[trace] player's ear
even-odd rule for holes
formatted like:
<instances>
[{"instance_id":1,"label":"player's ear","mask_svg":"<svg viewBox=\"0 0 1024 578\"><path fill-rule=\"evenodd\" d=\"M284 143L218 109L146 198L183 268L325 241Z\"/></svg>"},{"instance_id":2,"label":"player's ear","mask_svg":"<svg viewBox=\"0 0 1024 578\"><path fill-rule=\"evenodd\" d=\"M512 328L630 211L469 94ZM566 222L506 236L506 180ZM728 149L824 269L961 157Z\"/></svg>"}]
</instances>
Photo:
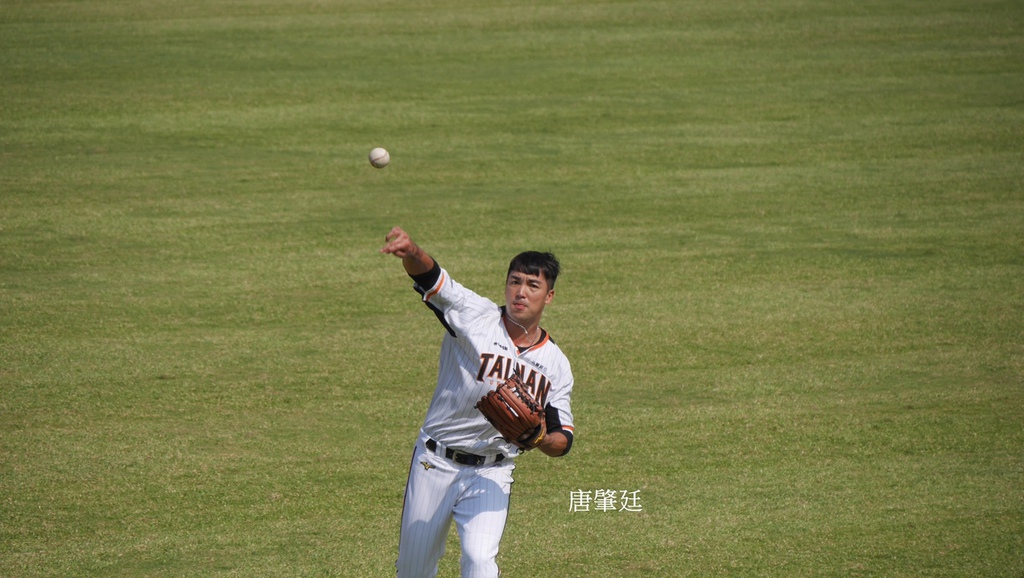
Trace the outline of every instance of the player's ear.
<instances>
[{"instance_id":1,"label":"player's ear","mask_svg":"<svg viewBox=\"0 0 1024 578\"><path fill-rule=\"evenodd\" d=\"M549 290L546 296L544 301L545 305L549 304L551 303L553 299L555 294L555 289L550 289L552 290Z\"/></svg>"}]
</instances>

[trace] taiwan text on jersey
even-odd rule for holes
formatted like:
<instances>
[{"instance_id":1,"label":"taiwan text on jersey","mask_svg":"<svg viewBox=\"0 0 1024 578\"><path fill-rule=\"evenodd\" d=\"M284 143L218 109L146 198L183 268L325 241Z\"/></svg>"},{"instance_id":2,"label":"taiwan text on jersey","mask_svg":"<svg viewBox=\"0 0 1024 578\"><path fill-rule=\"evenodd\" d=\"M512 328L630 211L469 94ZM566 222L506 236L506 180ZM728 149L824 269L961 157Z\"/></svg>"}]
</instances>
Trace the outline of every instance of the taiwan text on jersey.
<instances>
[{"instance_id":1,"label":"taiwan text on jersey","mask_svg":"<svg viewBox=\"0 0 1024 578\"><path fill-rule=\"evenodd\" d=\"M502 321L502 309L494 303L457 283L443 270L432 288L420 288L425 302L442 316L447 329L442 341L436 389L422 428L427 435L449 447L480 455L494 455L501 453L513 457L520 452L518 448L502 439L475 407L477 401L515 371L519 371L525 384L547 409L549 430L554 427L572 431L573 419L570 409L570 398L573 382L571 368L564 354L545 332L539 342L522 352L515 346Z\"/></svg>"}]
</instances>

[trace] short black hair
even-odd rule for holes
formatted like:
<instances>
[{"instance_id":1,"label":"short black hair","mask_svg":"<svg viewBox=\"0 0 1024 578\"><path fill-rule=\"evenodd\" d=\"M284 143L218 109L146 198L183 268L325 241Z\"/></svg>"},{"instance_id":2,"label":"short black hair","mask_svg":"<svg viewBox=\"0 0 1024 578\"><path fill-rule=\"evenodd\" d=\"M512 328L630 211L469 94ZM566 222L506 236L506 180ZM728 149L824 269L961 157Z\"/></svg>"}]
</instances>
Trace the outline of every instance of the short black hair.
<instances>
[{"instance_id":1,"label":"short black hair","mask_svg":"<svg viewBox=\"0 0 1024 578\"><path fill-rule=\"evenodd\" d=\"M548 290L553 289L560 271L560 264L554 254L549 252L526 251L519 254L512 259L508 268L507 277L513 272L520 272L529 275L542 275L546 280L548 284Z\"/></svg>"}]
</instances>

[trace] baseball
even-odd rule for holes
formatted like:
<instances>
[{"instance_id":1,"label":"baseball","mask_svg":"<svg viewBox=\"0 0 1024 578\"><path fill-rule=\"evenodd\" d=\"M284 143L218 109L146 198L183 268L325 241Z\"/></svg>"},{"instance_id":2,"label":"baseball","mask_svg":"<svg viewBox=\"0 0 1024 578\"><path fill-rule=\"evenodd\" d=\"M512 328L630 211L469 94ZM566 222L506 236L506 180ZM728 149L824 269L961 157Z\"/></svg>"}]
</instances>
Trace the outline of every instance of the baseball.
<instances>
[{"instance_id":1,"label":"baseball","mask_svg":"<svg viewBox=\"0 0 1024 578\"><path fill-rule=\"evenodd\" d=\"M371 165L377 168L384 168L389 164L390 158L388 151L380 147L372 149L369 154L369 161Z\"/></svg>"}]
</instances>

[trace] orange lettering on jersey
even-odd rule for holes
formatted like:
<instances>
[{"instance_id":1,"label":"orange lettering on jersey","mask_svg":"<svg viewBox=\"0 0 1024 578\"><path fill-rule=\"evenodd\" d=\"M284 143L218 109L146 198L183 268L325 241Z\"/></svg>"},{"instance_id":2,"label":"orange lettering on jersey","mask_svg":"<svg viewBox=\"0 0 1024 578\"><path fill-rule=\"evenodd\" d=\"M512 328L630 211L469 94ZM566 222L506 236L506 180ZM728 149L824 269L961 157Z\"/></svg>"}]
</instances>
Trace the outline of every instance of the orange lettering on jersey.
<instances>
[{"instance_id":1,"label":"orange lettering on jersey","mask_svg":"<svg viewBox=\"0 0 1024 578\"><path fill-rule=\"evenodd\" d=\"M495 356L496 358L495 362L486 376L489 377L498 379L499 381L503 381L503 375L505 372L505 366L508 359L502 356Z\"/></svg>"},{"instance_id":2,"label":"orange lettering on jersey","mask_svg":"<svg viewBox=\"0 0 1024 578\"><path fill-rule=\"evenodd\" d=\"M550 387L550 383L546 377L542 374L540 374L539 384L539 388L536 393L535 397L543 407L546 405L546 400Z\"/></svg>"},{"instance_id":3,"label":"orange lettering on jersey","mask_svg":"<svg viewBox=\"0 0 1024 578\"><path fill-rule=\"evenodd\" d=\"M543 404L546 399L547 394L550 388L550 383L544 374L540 373L532 368L529 373L525 378L524 385L537 400ZM519 371L522 371L521 366Z\"/></svg>"},{"instance_id":4,"label":"orange lettering on jersey","mask_svg":"<svg viewBox=\"0 0 1024 578\"><path fill-rule=\"evenodd\" d=\"M516 363L515 359L491 353L481 353L480 358L480 365L476 379L481 382L488 378L501 382L507 379L516 371L522 376L525 368L521 363ZM530 393L544 405L551 385L547 377L535 369L531 369L524 379L524 385Z\"/></svg>"},{"instance_id":5,"label":"orange lettering on jersey","mask_svg":"<svg viewBox=\"0 0 1024 578\"><path fill-rule=\"evenodd\" d=\"M480 357L480 365L476 380L481 383L484 379L485 373L490 361L496 356L491 353L482 353Z\"/></svg>"},{"instance_id":6,"label":"orange lettering on jersey","mask_svg":"<svg viewBox=\"0 0 1024 578\"><path fill-rule=\"evenodd\" d=\"M513 359L509 359L508 366L505 373L505 379L509 378L514 374L521 376L523 371L523 366L518 363L513 363Z\"/></svg>"}]
</instances>

